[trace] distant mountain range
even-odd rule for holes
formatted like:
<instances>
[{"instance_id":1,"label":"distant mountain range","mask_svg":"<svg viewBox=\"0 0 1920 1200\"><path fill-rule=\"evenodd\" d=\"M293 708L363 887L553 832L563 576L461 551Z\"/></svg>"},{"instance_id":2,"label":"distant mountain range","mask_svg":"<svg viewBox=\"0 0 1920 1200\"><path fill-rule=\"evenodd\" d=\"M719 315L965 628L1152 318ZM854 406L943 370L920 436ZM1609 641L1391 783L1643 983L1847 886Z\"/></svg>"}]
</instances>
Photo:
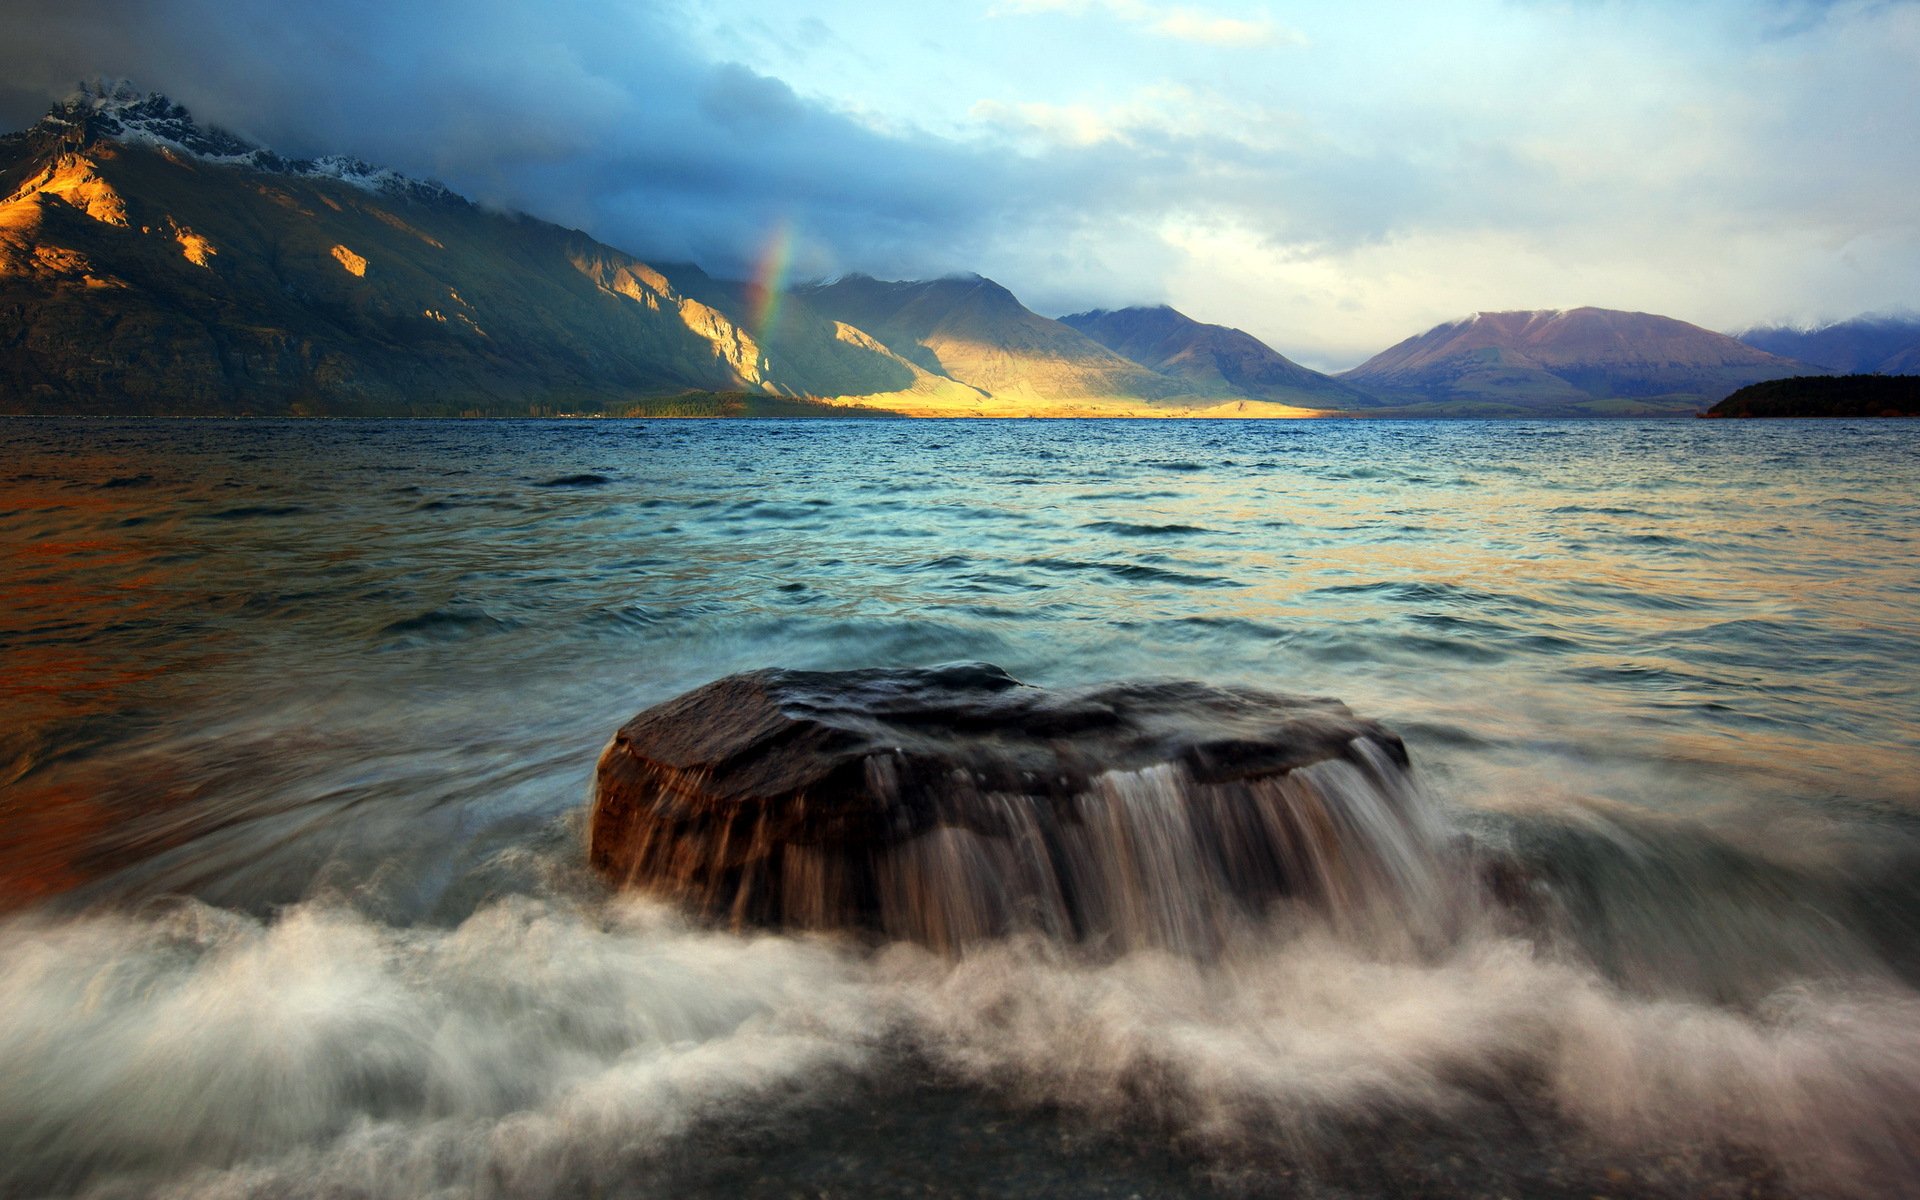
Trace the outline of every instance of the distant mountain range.
<instances>
[{"instance_id":1,"label":"distant mountain range","mask_svg":"<svg viewBox=\"0 0 1920 1200\"><path fill-rule=\"evenodd\" d=\"M1892 375L1920 375L1920 317L1910 316L1865 316L1848 321L1807 329L1778 326L1751 329L1738 335L1742 342L1766 351L1844 373L1874 373Z\"/></svg>"},{"instance_id":2,"label":"distant mountain range","mask_svg":"<svg viewBox=\"0 0 1920 1200\"><path fill-rule=\"evenodd\" d=\"M1556 414L1597 415L1674 415L1691 413L1752 382L1824 371L1759 349L1727 336L1667 317L1594 308L1572 310L1481 313L1403 341L1339 377L1344 382L1368 390L1405 410L1494 416Z\"/></svg>"},{"instance_id":3,"label":"distant mountain range","mask_svg":"<svg viewBox=\"0 0 1920 1200\"><path fill-rule=\"evenodd\" d=\"M1097 310L1061 317L1060 321L1127 359L1204 391L1231 391L1252 399L1309 408L1346 409L1371 406L1376 400L1366 393L1289 360L1250 335L1236 329L1198 322L1165 305L1114 310Z\"/></svg>"},{"instance_id":4,"label":"distant mountain range","mask_svg":"<svg viewBox=\"0 0 1920 1200\"><path fill-rule=\"evenodd\" d=\"M1857 357L1892 347L1876 369L1912 369L1916 344L1891 333L1788 345L1797 331L1751 331L1743 342L1668 318L1603 310L1479 314L1408 340L1336 379L1296 364L1243 331L1198 322L1166 306L1077 313L1053 321L1024 307L1007 289L979 275L894 283L857 275L795 288L777 302L688 264L648 263L568 228L479 208L445 188L347 158L291 159L196 123L180 105L121 87L86 87L29 130L0 139L0 412L214 414L419 415L550 413L812 415L1311 415L1328 412L1466 415L1691 413L1755 380L1860 367L1826 347L1845 343Z\"/></svg>"},{"instance_id":5,"label":"distant mountain range","mask_svg":"<svg viewBox=\"0 0 1920 1200\"><path fill-rule=\"evenodd\" d=\"M792 295L820 312L870 333L888 348L932 372L965 382L979 393L967 406L979 415L1015 415L1036 409L1116 399L1156 404L1199 393L1180 381L1147 369L1104 348L1068 326L1027 310L1005 287L977 275L916 282L890 282L852 274L834 282L795 288Z\"/></svg>"}]
</instances>

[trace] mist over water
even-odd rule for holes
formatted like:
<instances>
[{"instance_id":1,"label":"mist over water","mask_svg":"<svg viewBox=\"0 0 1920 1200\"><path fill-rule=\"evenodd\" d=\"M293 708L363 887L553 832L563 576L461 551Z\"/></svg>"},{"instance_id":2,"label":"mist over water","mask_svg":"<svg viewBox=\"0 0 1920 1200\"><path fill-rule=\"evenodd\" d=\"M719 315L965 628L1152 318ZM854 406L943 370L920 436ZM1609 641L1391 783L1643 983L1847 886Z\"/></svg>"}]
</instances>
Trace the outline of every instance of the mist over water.
<instances>
[{"instance_id":1,"label":"mist over water","mask_svg":"<svg viewBox=\"0 0 1920 1200\"><path fill-rule=\"evenodd\" d=\"M1920 574L1920 445L1897 423L289 423L13 421L0 425L0 820L0 1191L58 1195L785 1195L799 1181L858 1194L1379 1194L1898 1194L1920 1177ZM735 669L923 664L982 659L1040 685L1164 675L1338 697L1407 738L1417 821L1348 832L1371 867L1341 900L1210 917L1203 954L1174 938L1076 948L1016 935L943 956L915 944L715 931L653 900L609 895L581 869L581 810L597 750L633 711ZM1148 807L1164 780L1113 782Z\"/></svg>"}]
</instances>

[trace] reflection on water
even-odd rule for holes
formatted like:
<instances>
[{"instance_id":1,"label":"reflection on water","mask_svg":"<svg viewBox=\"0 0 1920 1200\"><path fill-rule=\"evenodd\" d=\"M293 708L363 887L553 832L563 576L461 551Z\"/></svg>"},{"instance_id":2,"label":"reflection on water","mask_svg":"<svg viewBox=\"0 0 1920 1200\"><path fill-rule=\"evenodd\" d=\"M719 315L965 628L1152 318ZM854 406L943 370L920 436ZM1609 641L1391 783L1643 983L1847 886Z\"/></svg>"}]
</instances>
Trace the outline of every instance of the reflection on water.
<instances>
[{"instance_id":1,"label":"reflection on water","mask_svg":"<svg viewBox=\"0 0 1920 1200\"><path fill-rule=\"evenodd\" d=\"M1470 1191L1474 1178L1586 1196L1611 1163L1652 1195L1757 1169L1764 1188L1865 1187L1914 1166L1920 942L1920 446L1901 423L262 423L12 420L0 425L0 882L10 1018L0 1033L0 1107L15 1175L51 1190L283 1192L310 1172L404 1195L439 1186L520 1194L691 1177L657 1157L685 1141L759 1160L701 1122L720 1111L778 1125L797 1092L850 1097L907 1055L942 1083L883 1109L946 1114L894 1132L922 1158L983 1104L1079 1113L1063 1131L1145 1125L1190 1160L1134 1163L1116 1188L1419 1187ZM1506 908L1437 962L1286 916L1211 967L1142 953L1095 965L1022 943L988 946L957 964L788 938L738 942L608 901L578 875L577 809L606 733L638 708L735 669L920 664L985 659L1038 684L1168 675L1334 696L1394 727ZM1406 1120L1397 1145L1435 1147L1371 1181L1327 1164L1335 1133ZM1665 1175L1623 1153L1652 1134L1732 1154ZM1510 1103L1541 1114L1518 1161L1485 1149ZM789 1145L870 1146L827 1105ZM572 962L545 1001L473 971L539 976ZM181 1109L181 1079L231 1079L232 1097ZM258 989L296 962L320 975L269 1005ZM1029 1192L1071 1152L1023 1149ZM874 1191L880 1167L843 1178L819 1151L819 1180ZM1455 1183L1409 1173L1466 1154ZM108 1044L117 1067L63 1078ZM714 1195L751 1190L715 1166Z\"/></svg>"}]
</instances>

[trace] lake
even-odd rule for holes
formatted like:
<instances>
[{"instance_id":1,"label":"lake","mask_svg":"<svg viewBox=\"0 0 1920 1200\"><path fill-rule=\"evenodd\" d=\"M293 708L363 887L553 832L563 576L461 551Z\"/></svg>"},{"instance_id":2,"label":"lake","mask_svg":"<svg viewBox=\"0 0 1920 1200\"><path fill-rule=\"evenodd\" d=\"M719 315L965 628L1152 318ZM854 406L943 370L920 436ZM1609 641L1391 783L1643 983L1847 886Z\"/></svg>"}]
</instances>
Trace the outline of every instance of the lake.
<instances>
[{"instance_id":1,"label":"lake","mask_svg":"<svg viewBox=\"0 0 1920 1200\"><path fill-rule=\"evenodd\" d=\"M1902 422L270 422L6 419L0 426L0 1191L63 1196L771 1195L1883 1195L1920 1181L1920 439ZM1338 698L1405 737L1452 908L1444 943L1405 941L1281 906L1214 955L1096 954L1017 936L947 958L909 944L716 930L649 898L611 895L583 869L584 812L595 758L615 727L642 708L741 669L927 665L965 659L1047 686L1164 676Z\"/></svg>"}]
</instances>

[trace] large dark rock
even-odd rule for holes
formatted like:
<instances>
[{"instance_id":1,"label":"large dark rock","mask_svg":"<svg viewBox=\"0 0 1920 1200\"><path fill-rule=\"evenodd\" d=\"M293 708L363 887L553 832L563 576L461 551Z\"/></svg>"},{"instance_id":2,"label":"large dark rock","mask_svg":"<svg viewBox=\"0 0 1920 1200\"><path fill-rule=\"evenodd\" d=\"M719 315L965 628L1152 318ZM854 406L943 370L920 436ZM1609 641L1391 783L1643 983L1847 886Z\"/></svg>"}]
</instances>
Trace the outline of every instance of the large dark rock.
<instances>
[{"instance_id":1,"label":"large dark rock","mask_svg":"<svg viewBox=\"0 0 1920 1200\"><path fill-rule=\"evenodd\" d=\"M599 761L589 849L592 865L615 881L670 895L734 924L867 928L948 946L1026 926L1059 936L1184 946L1208 943L1227 913L1290 894L1350 909L1366 891L1396 887L1426 856L1401 739L1335 701L1169 680L1050 690L1024 685L992 665L958 664L931 668L822 672L766 670L727 677L643 712L616 733Z\"/></svg>"}]
</instances>

